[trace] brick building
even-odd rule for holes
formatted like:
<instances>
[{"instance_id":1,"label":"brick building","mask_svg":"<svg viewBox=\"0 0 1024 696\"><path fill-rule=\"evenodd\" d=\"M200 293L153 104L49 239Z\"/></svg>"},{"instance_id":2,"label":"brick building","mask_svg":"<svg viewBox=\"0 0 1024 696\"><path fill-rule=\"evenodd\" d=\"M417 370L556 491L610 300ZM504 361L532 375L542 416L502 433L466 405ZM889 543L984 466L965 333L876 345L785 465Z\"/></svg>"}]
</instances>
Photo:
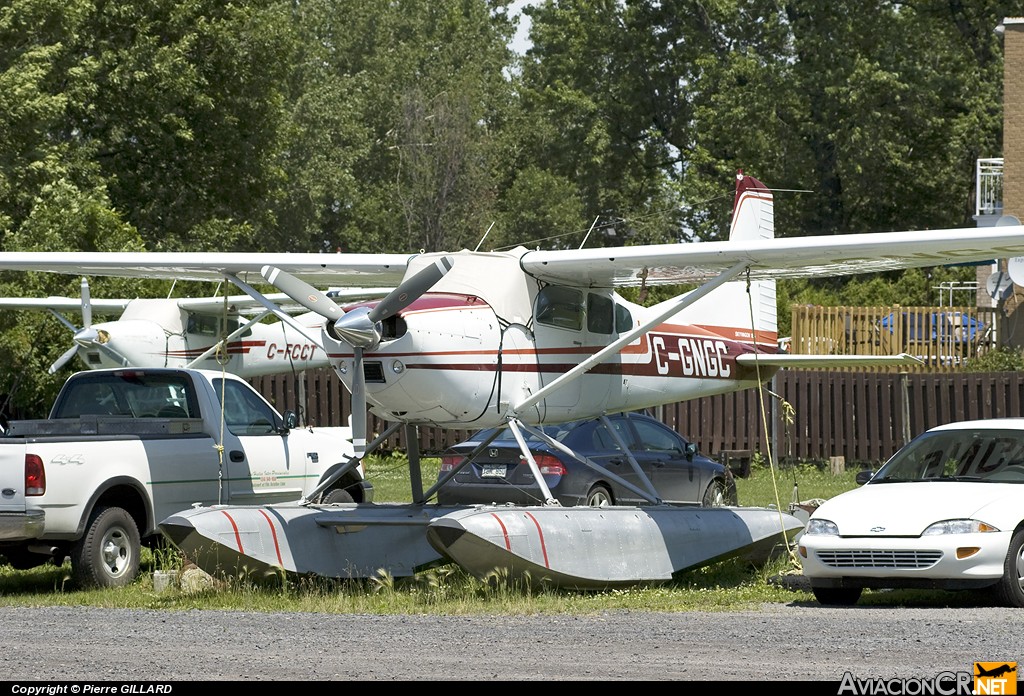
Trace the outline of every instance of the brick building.
<instances>
[{"instance_id":1,"label":"brick building","mask_svg":"<svg viewBox=\"0 0 1024 696\"><path fill-rule=\"evenodd\" d=\"M1024 17L1008 17L995 29L1003 38L1004 59L1003 70L1003 154L1000 164L999 199L996 207L982 210L982 173L979 165L979 213L976 217L979 226L994 224L1003 215L1011 215L1024 220ZM1024 346L1024 310L1016 311L1024 305L1024 288L1019 283L1012 285L1012 293L1001 301L1005 316L999 331L1002 345ZM979 267L977 273L978 288L977 307L996 307L1001 302L990 295L992 273L1008 271L1008 260L1000 259L996 266Z\"/></svg>"}]
</instances>

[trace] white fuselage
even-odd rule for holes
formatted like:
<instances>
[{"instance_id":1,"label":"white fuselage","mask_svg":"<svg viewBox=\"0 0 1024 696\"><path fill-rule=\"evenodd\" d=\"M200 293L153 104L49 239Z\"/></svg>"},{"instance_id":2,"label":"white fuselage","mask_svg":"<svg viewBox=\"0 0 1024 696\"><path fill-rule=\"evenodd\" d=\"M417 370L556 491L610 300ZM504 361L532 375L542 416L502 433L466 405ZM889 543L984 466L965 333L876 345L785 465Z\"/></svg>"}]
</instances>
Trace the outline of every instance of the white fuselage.
<instances>
[{"instance_id":1,"label":"white fuselage","mask_svg":"<svg viewBox=\"0 0 1024 696\"><path fill-rule=\"evenodd\" d=\"M139 299L129 303L119 320L91 325L99 335L99 341L112 350L106 351L91 341L79 342L78 356L91 369L126 366L141 367L187 367L224 370L244 377L248 377L326 367L330 364L324 351L313 339L319 335L323 319L312 313L295 318L308 329L306 337L280 320L270 324L257 323L228 340L225 347L213 350L220 340L246 323L246 319L234 314L219 316L192 312L179 308L175 300Z\"/></svg>"},{"instance_id":2,"label":"white fuselage","mask_svg":"<svg viewBox=\"0 0 1024 696\"><path fill-rule=\"evenodd\" d=\"M661 306L648 308L629 302L610 289L564 287L537 283L522 273L512 252L504 268L489 254L483 270L475 267L476 256L464 251L449 274L427 294L384 323L381 344L363 353L367 401L373 413L387 420L450 427L484 428L503 424L513 415L528 423L561 422L638 409L755 386L772 375L768 370L759 374L736 363L736 356L759 349L774 352L776 343L774 302L769 317L750 306L744 283L729 283L639 335L574 379L564 378L557 388L535 403L529 403L531 396L653 317ZM353 351L348 345L322 334L332 365L350 390Z\"/></svg>"}]
</instances>

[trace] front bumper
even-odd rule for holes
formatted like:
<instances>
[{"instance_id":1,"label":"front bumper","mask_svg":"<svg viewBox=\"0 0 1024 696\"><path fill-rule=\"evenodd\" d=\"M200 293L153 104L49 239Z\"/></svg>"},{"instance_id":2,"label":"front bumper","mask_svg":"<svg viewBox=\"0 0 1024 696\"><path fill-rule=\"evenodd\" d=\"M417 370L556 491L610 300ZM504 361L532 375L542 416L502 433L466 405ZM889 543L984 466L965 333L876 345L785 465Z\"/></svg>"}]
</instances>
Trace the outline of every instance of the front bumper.
<instances>
[{"instance_id":1,"label":"front bumper","mask_svg":"<svg viewBox=\"0 0 1024 696\"><path fill-rule=\"evenodd\" d=\"M1003 576L1007 551L1012 532L993 532L989 533L955 534L912 538L904 537L841 537L829 535L801 535L798 547L803 574L815 587L862 587L877 588L920 587L963 589L990 585ZM967 555L967 549L978 549Z\"/></svg>"}]
</instances>

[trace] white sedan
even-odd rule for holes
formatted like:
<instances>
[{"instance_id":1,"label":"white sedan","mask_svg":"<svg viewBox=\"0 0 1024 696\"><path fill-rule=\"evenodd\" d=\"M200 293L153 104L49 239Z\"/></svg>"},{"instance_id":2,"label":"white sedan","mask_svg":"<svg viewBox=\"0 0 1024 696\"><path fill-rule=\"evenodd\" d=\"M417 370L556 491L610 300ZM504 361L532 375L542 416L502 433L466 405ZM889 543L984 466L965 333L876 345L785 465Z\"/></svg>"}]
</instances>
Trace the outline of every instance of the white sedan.
<instances>
[{"instance_id":1,"label":"white sedan","mask_svg":"<svg viewBox=\"0 0 1024 696\"><path fill-rule=\"evenodd\" d=\"M854 605L865 588L983 589L992 593L997 603L1024 608L1024 418L967 421L940 426L919 435L889 459L876 473L862 472L857 481L871 478L859 488L828 499L814 511L797 543L803 572L819 602L830 605Z\"/></svg>"}]
</instances>

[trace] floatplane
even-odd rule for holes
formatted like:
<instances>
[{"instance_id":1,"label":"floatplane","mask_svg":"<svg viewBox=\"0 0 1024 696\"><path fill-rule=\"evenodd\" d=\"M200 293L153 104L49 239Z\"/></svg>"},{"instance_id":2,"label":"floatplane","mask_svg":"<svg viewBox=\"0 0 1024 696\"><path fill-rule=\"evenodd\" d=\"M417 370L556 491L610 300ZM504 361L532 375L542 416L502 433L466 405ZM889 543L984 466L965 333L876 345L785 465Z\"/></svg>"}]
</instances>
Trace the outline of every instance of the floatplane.
<instances>
[{"instance_id":1,"label":"floatplane","mask_svg":"<svg viewBox=\"0 0 1024 696\"><path fill-rule=\"evenodd\" d=\"M293 325L281 322L261 323L272 312L248 295L166 298L92 298L88 278L82 278L80 297L52 296L43 298L17 297L0 297L0 309L47 311L72 332L72 344L48 369L52 375L77 357L86 369L126 367L170 367L223 369L246 378L326 367L330 365L320 340L323 318L295 303L282 293L267 295L280 311L295 315ZM327 294L339 302L383 297L390 289L333 288ZM64 314L80 312L82 324L76 327ZM115 317L105 321L94 322L94 316Z\"/></svg>"},{"instance_id":2,"label":"floatplane","mask_svg":"<svg viewBox=\"0 0 1024 696\"><path fill-rule=\"evenodd\" d=\"M780 368L915 363L913 356L820 356L785 354L777 349L776 278L850 274L981 261L1024 254L1024 228L1020 224L981 228L775 238L772 192L755 177L738 176L728 241L553 250L468 251L406 254L177 253L1 253L0 270L228 281L287 321L291 320L257 289L269 285L323 318L322 341L333 369L353 396L353 467L401 427L406 429L413 503L312 505L310 498L282 505L197 507L168 517L160 526L166 537L202 569L214 574L321 576L335 578L406 577L433 566L454 563L480 577L498 575L568 588L589 589L665 582L680 571L739 556L767 558L804 528L799 518L772 508L671 506L662 502L625 447L624 454L640 475L638 486L622 480L648 502L636 506L562 507L554 500L524 441L524 432L551 442L537 426L592 418L764 385ZM425 490L416 445L419 426L512 429L545 500L536 506L439 506L428 501L459 470L487 452L487 442ZM383 300L339 305L317 285L396 286ZM696 288L649 307L627 301L616 288L685 285ZM366 441L366 408L391 424L378 438Z\"/></svg>"}]
</instances>

